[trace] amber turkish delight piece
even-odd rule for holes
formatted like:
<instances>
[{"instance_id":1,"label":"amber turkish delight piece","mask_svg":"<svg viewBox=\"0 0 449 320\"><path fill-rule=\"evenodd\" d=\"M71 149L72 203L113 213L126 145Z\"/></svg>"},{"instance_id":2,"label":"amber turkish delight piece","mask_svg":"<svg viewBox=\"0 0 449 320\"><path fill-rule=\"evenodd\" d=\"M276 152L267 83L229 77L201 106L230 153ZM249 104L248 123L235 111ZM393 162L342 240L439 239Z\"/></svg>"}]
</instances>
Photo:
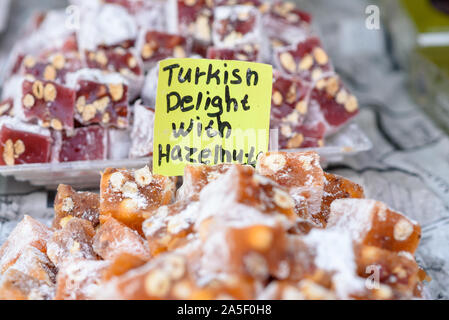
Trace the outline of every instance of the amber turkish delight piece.
<instances>
[{"instance_id":1,"label":"amber turkish delight piece","mask_svg":"<svg viewBox=\"0 0 449 320\"><path fill-rule=\"evenodd\" d=\"M275 181L280 185L288 190L289 193L295 202L297 214L304 214L304 200L307 204L307 216L301 217L309 219L317 224L321 223L314 216L320 212L321 200L323 195L324 183L324 173L320 165L320 159L318 154L314 152L300 152L296 153L282 152L270 152L259 156L256 169L258 173Z\"/></svg>"},{"instance_id":2,"label":"amber turkish delight piece","mask_svg":"<svg viewBox=\"0 0 449 320\"><path fill-rule=\"evenodd\" d=\"M350 234L354 241L358 243L397 252L406 251L413 254L418 246L421 235L421 228L417 223L409 219L402 214L394 211L387 207L384 203L373 200L361 199L343 199L335 200L331 205L331 209L328 224L328 228L332 228Z\"/></svg>"},{"instance_id":3,"label":"amber turkish delight piece","mask_svg":"<svg viewBox=\"0 0 449 320\"><path fill-rule=\"evenodd\" d=\"M203 165L186 165L185 170L184 168L183 185L177 190L177 201L190 199L198 197L200 191L210 182L216 180L220 176L228 171L232 166L228 164L221 164L213 166Z\"/></svg>"},{"instance_id":4,"label":"amber turkish delight piece","mask_svg":"<svg viewBox=\"0 0 449 320\"><path fill-rule=\"evenodd\" d=\"M58 267L67 261L82 260L84 259L89 260L96 260L97 257L92 247L92 239L95 234L95 231L89 221L77 218L71 218L63 221L64 226L59 230L55 231L51 239L47 245L47 253L51 261Z\"/></svg>"},{"instance_id":5,"label":"amber turkish delight piece","mask_svg":"<svg viewBox=\"0 0 449 320\"><path fill-rule=\"evenodd\" d=\"M120 276L131 270L139 267L145 264L148 261L143 259L130 253L122 252L115 256L113 260L110 260L110 265L104 270L103 275L104 280L108 280L114 277Z\"/></svg>"},{"instance_id":6,"label":"amber turkish delight piece","mask_svg":"<svg viewBox=\"0 0 449 320\"><path fill-rule=\"evenodd\" d=\"M73 217L83 219L89 221L95 228L99 223L99 215L100 197L98 194L90 192L76 192L72 187L65 185L59 185L55 200L54 209L55 207L55 214L52 226L56 229L61 229L63 224L69 219Z\"/></svg>"},{"instance_id":7,"label":"amber turkish delight piece","mask_svg":"<svg viewBox=\"0 0 449 320\"><path fill-rule=\"evenodd\" d=\"M4 273L10 266L14 264L23 252L29 247L33 247L44 253L46 252L47 246L47 242L50 238L52 233L51 230L40 222L26 215L23 219L15 228L11 233L5 242L0 248L0 274Z\"/></svg>"},{"instance_id":8,"label":"amber turkish delight piece","mask_svg":"<svg viewBox=\"0 0 449 320\"><path fill-rule=\"evenodd\" d=\"M148 245L144 239L135 231L127 227L113 218L108 218L101 226L98 230L93 240L93 247L96 253L104 259L107 260L113 260L123 253L127 253L137 257L143 260L148 260L150 256Z\"/></svg>"},{"instance_id":9,"label":"amber turkish delight piece","mask_svg":"<svg viewBox=\"0 0 449 320\"><path fill-rule=\"evenodd\" d=\"M5 273L4 273L0 281L0 300L52 300L55 293L54 285L50 285L44 281L35 278L15 269L10 269Z\"/></svg>"},{"instance_id":10,"label":"amber turkish delight piece","mask_svg":"<svg viewBox=\"0 0 449 320\"><path fill-rule=\"evenodd\" d=\"M151 253L154 256L168 250L172 250L188 242L187 236L192 233L198 211L198 203L187 200L183 200L167 206L162 206L154 212L148 214L149 218L143 222L142 228L145 235L146 236Z\"/></svg>"},{"instance_id":11,"label":"amber turkish delight piece","mask_svg":"<svg viewBox=\"0 0 449 320\"><path fill-rule=\"evenodd\" d=\"M321 205L321 212L315 216L321 221L323 226L326 226L330 211L330 207L333 201L338 199L353 198L364 198L364 192L363 188L359 185L351 181L340 176L324 172L325 179L324 184L324 192Z\"/></svg>"},{"instance_id":12,"label":"amber turkish delight piece","mask_svg":"<svg viewBox=\"0 0 449 320\"><path fill-rule=\"evenodd\" d=\"M96 291L101 283L104 270L108 267L109 262L105 261L91 260L78 260L65 263L60 267L57 277L55 300L87 300L92 299L96 293Z\"/></svg>"},{"instance_id":13,"label":"amber turkish delight piece","mask_svg":"<svg viewBox=\"0 0 449 320\"><path fill-rule=\"evenodd\" d=\"M101 185L100 218L106 220L107 217L112 217L131 228L142 234L142 223L144 220L144 212L153 210L163 205L169 204L173 200L175 186L172 179L167 177L152 174L147 166L141 169L134 170L106 169L102 176Z\"/></svg>"}]
</instances>

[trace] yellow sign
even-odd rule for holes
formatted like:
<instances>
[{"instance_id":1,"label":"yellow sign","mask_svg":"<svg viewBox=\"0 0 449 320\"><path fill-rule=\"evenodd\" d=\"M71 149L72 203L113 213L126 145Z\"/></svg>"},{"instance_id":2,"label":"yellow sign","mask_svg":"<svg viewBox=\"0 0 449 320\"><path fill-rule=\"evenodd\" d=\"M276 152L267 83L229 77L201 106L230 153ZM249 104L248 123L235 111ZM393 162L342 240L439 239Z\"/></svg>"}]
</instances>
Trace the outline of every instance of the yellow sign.
<instances>
[{"instance_id":1,"label":"yellow sign","mask_svg":"<svg viewBox=\"0 0 449 320\"><path fill-rule=\"evenodd\" d=\"M153 173L169 176L183 176L185 164L202 164L213 165L223 163L238 163L254 165L259 153L268 151L269 133L272 86L272 67L265 64L237 61L198 59L168 59L160 62L155 116L153 162Z\"/></svg>"}]
</instances>

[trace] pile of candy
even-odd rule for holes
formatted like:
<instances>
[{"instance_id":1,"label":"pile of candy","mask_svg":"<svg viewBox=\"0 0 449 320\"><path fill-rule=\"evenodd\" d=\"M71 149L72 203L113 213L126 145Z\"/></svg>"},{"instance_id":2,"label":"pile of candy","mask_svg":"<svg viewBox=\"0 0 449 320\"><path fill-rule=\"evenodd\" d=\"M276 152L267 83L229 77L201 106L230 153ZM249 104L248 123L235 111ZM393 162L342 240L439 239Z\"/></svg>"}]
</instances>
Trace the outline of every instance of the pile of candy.
<instances>
[{"instance_id":1,"label":"pile of candy","mask_svg":"<svg viewBox=\"0 0 449 320\"><path fill-rule=\"evenodd\" d=\"M408 299L420 296L426 275L415 261L414 254L420 240L421 230L419 225L380 202L365 199L362 187L344 178L323 172L316 152L290 153L266 153L258 159L257 168L241 165L187 166L182 186L177 191L174 179L152 174L148 167L137 170L109 169L102 174L100 195L87 192L77 192L65 184L59 187L55 203L55 215L51 229L26 215L0 249L0 298L5 299Z\"/></svg>"},{"instance_id":2,"label":"pile of candy","mask_svg":"<svg viewBox=\"0 0 449 320\"><path fill-rule=\"evenodd\" d=\"M152 154L154 110L159 60L171 57L180 58L184 57L246 60L273 64L275 68L273 84L271 128L279 130L279 146L283 148L318 147L323 145L326 136L333 133L358 113L357 99L346 89L333 67L318 38L312 32L310 15L299 10L290 2L268 2L256 0L72 0L71 17L64 11L51 11L37 15L29 25L25 34L12 51L8 78L4 84L0 104L0 165L111 159L148 156Z\"/></svg>"}]
</instances>

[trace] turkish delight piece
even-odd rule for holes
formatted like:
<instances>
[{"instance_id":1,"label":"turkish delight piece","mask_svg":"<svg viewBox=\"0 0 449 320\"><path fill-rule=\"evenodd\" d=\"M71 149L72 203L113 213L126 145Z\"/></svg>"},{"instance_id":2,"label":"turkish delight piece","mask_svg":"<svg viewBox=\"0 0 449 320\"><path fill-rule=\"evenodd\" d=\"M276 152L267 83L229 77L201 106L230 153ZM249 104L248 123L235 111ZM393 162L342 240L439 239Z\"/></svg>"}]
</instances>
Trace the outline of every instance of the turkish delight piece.
<instances>
[{"instance_id":1,"label":"turkish delight piece","mask_svg":"<svg viewBox=\"0 0 449 320\"><path fill-rule=\"evenodd\" d=\"M295 202L295 208L298 215L303 211L304 199L307 204L307 216L300 216L317 224L321 223L315 217L320 211L324 187L324 173L320 165L320 160L319 155L315 152L270 152L259 156L256 169L258 173L275 181L280 185L288 190L289 193Z\"/></svg>"},{"instance_id":2,"label":"turkish delight piece","mask_svg":"<svg viewBox=\"0 0 449 320\"><path fill-rule=\"evenodd\" d=\"M66 222L73 217L83 219L90 222L94 228L99 224L99 214L100 198L98 194L90 192L77 192L69 186L61 184L58 187L54 205L55 214L52 225L53 229L61 229Z\"/></svg>"},{"instance_id":3,"label":"turkish delight piece","mask_svg":"<svg viewBox=\"0 0 449 320\"><path fill-rule=\"evenodd\" d=\"M143 84L144 79L143 68L143 64L139 56L134 53L133 49L125 49L121 47L100 49L93 51L85 51L85 57L87 68L104 70L106 72L118 73L124 77L129 85L129 100L135 99L139 94Z\"/></svg>"},{"instance_id":4,"label":"turkish delight piece","mask_svg":"<svg viewBox=\"0 0 449 320\"><path fill-rule=\"evenodd\" d=\"M76 93L71 89L60 85L52 81L45 81L37 80L33 82L25 80L22 87L22 108L20 117L28 121L36 120L42 127L50 127L55 130L59 131L63 130L72 130L74 127L74 113Z\"/></svg>"},{"instance_id":5,"label":"turkish delight piece","mask_svg":"<svg viewBox=\"0 0 449 320\"><path fill-rule=\"evenodd\" d=\"M333 71L333 69L329 57L322 47L320 40L315 37L310 37L305 40L289 46L277 48L274 53L275 55L274 61L277 68L288 74L296 76L305 81L316 81L322 77L325 73Z\"/></svg>"},{"instance_id":6,"label":"turkish delight piece","mask_svg":"<svg viewBox=\"0 0 449 320\"><path fill-rule=\"evenodd\" d=\"M85 127L75 128L70 136L65 132L53 132L54 143L52 156L54 162L86 161L89 160L103 160L107 159L108 151L108 133L106 128L96 125Z\"/></svg>"},{"instance_id":7,"label":"turkish delight piece","mask_svg":"<svg viewBox=\"0 0 449 320\"><path fill-rule=\"evenodd\" d=\"M302 130L300 130L308 112L308 98L311 88L309 84L305 82L285 75L275 70L273 80L272 106L271 111L271 120L270 125L271 129L279 129L278 135L281 148L298 148L302 146L304 142L304 136Z\"/></svg>"},{"instance_id":8,"label":"turkish delight piece","mask_svg":"<svg viewBox=\"0 0 449 320\"><path fill-rule=\"evenodd\" d=\"M153 212L148 214L149 218L143 222L142 228L148 243L152 256L155 256L166 251L170 251L187 243L188 241L188 235L192 234L198 211L198 203L186 200L184 201L178 201L173 204L167 206L163 206Z\"/></svg>"},{"instance_id":9,"label":"turkish delight piece","mask_svg":"<svg viewBox=\"0 0 449 320\"><path fill-rule=\"evenodd\" d=\"M142 99L142 103L152 109L153 109L156 104L157 89L158 81L159 69L159 65L157 65L150 69L149 69L145 77L143 86L142 90L140 94Z\"/></svg>"},{"instance_id":10,"label":"turkish delight piece","mask_svg":"<svg viewBox=\"0 0 449 320\"><path fill-rule=\"evenodd\" d=\"M58 300L88 300L93 298L102 281L102 275L109 265L109 261L87 260L79 260L75 261L70 261L62 265L59 269L57 279L55 299Z\"/></svg>"},{"instance_id":11,"label":"turkish delight piece","mask_svg":"<svg viewBox=\"0 0 449 320\"><path fill-rule=\"evenodd\" d=\"M177 12L177 16L168 18L169 30L175 33L180 33L186 36L190 36L201 43L206 44L210 44L212 40L213 7L214 6L213 1L207 0L170 0L170 6L177 8L172 12Z\"/></svg>"},{"instance_id":12,"label":"turkish delight piece","mask_svg":"<svg viewBox=\"0 0 449 320\"><path fill-rule=\"evenodd\" d=\"M0 152L2 156L0 158L0 165L12 165L30 163L46 163L50 161L52 139L49 131L36 125L23 123L16 119L5 116L0 119Z\"/></svg>"},{"instance_id":13,"label":"turkish delight piece","mask_svg":"<svg viewBox=\"0 0 449 320\"><path fill-rule=\"evenodd\" d=\"M402 214L394 211L389 208L383 203L377 201L365 199L341 199L332 202L331 209L328 221L328 228L332 228L336 230L340 230L351 235L352 239L357 243L377 247L395 252L406 251L413 254L418 246L421 235L421 228L417 223L409 219Z\"/></svg>"},{"instance_id":14,"label":"turkish delight piece","mask_svg":"<svg viewBox=\"0 0 449 320\"><path fill-rule=\"evenodd\" d=\"M320 109L326 121L330 127L327 133L332 133L339 127L343 125L358 114L359 110L357 98L349 92L349 91L344 85L339 76L332 74L333 75L328 75L321 78L316 82L310 96L311 101L317 103L320 107Z\"/></svg>"},{"instance_id":15,"label":"turkish delight piece","mask_svg":"<svg viewBox=\"0 0 449 320\"><path fill-rule=\"evenodd\" d=\"M259 11L255 8L251 6L240 6L220 6L215 8L214 13L214 19L212 33L213 44L217 47L233 48L236 46L250 43L257 44L261 38L261 28Z\"/></svg>"},{"instance_id":16,"label":"turkish delight piece","mask_svg":"<svg viewBox=\"0 0 449 320\"><path fill-rule=\"evenodd\" d=\"M150 257L150 253L148 249L148 245L144 239L135 231L127 227L113 218L108 218L97 231L93 241L93 247L96 253L105 260L115 260L120 254L125 253L135 256L143 260L148 260Z\"/></svg>"},{"instance_id":17,"label":"turkish delight piece","mask_svg":"<svg viewBox=\"0 0 449 320\"><path fill-rule=\"evenodd\" d=\"M184 171L183 182L182 186L178 189L177 194L177 200L179 201L198 198L200 191L210 182L215 180L219 177L227 172L233 165L227 164L220 164L215 166L203 165L186 165Z\"/></svg>"},{"instance_id":18,"label":"turkish delight piece","mask_svg":"<svg viewBox=\"0 0 449 320\"><path fill-rule=\"evenodd\" d=\"M108 137L109 141L108 146L108 159L117 160L128 159L131 147L132 142L131 140L129 127L127 130L123 129L109 128L108 131Z\"/></svg>"},{"instance_id":19,"label":"turkish delight piece","mask_svg":"<svg viewBox=\"0 0 449 320\"><path fill-rule=\"evenodd\" d=\"M76 88L76 98L75 119L82 125L100 124L106 127L126 128L128 125L128 117L129 113L128 106L128 97L129 99L127 80L118 74L112 73L106 74L99 70L83 69L68 76L68 81L72 87Z\"/></svg>"},{"instance_id":20,"label":"turkish delight piece","mask_svg":"<svg viewBox=\"0 0 449 320\"><path fill-rule=\"evenodd\" d=\"M1 278L0 283L0 300L52 300L55 293L55 289L54 285L50 285L44 281L40 280L15 269L10 268Z\"/></svg>"},{"instance_id":21,"label":"turkish delight piece","mask_svg":"<svg viewBox=\"0 0 449 320\"><path fill-rule=\"evenodd\" d=\"M49 259L46 254L34 247L30 246L31 247L26 248L14 264L9 268L17 270L23 273L40 281L44 281L46 283L50 286L54 285L55 280L56 276L56 269L52 262Z\"/></svg>"},{"instance_id":22,"label":"turkish delight piece","mask_svg":"<svg viewBox=\"0 0 449 320\"><path fill-rule=\"evenodd\" d=\"M308 110L306 116L302 124L293 128L292 131L295 132L292 137L287 138L283 135L280 135L279 143L280 147L289 149L294 148L308 148L323 147L325 144L324 139L328 132L328 125L319 107L316 103L309 103Z\"/></svg>"},{"instance_id":23,"label":"turkish delight piece","mask_svg":"<svg viewBox=\"0 0 449 320\"><path fill-rule=\"evenodd\" d=\"M259 52L259 46L251 44L244 44L246 45L237 46L233 48L227 48L209 47L207 51L207 59L230 60L235 60L246 61L257 62L261 60Z\"/></svg>"},{"instance_id":24,"label":"turkish delight piece","mask_svg":"<svg viewBox=\"0 0 449 320\"><path fill-rule=\"evenodd\" d=\"M321 209L320 214L316 215L321 222L323 226L327 226L327 222L330 212L330 208L333 201L338 199L355 198L364 198L364 192L363 188L359 185L351 181L340 176L325 172L324 175L325 178L324 183L324 192L321 205Z\"/></svg>"},{"instance_id":25,"label":"turkish delight piece","mask_svg":"<svg viewBox=\"0 0 449 320\"><path fill-rule=\"evenodd\" d=\"M0 274L2 274L19 259L20 255L28 248L33 247L44 253L46 252L47 246L47 242L51 236L51 230L40 222L26 215L23 219L15 228L11 233L5 242L0 248Z\"/></svg>"},{"instance_id":26,"label":"turkish delight piece","mask_svg":"<svg viewBox=\"0 0 449 320\"><path fill-rule=\"evenodd\" d=\"M152 155L153 151L153 134L155 114L153 109L145 106L139 101L135 103L133 109L134 113L134 117L133 126L131 134L131 139L132 141L130 151L130 158L137 158L144 157Z\"/></svg>"},{"instance_id":27,"label":"turkish delight piece","mask_svg":"<svg viewBox=\"0 0 449 320\"><path fill-rule=\"evenodd\" d=\"M141 38L139 42L138 47L142 61L144 62L148 69L155 65L159 61L170 57L177 58L186 58L189 53L189 42L187 38L181 35L152 30L147 30L142 33Z\"/></svg>"},{"instance_id":28,"label":"turkish delight piece","mask_svg":"<svg viewBox=\"0 0 449 320\"><path fill-rule=\"evenodd\" d=\"M58 267L62 266L66 261L85 260L96 260L97 257L92 247L92 239L95 234L95 231L89 221L77 218L71 218L64 220L64 225L62 229L56 230L47 245L47 254L51 261Z\"/></svg>"},{"instance_id":29,"label":"turkish delight piece","mask_svg":"<svg viewBox=\"0 0 449 320\"><path fill-rule=\"evenodd\" d=\"M13 99L7 99L5 100L0 102L0 117L3 116L13 116L14 112L13 113L14 101Z\"/></svg>"},{"instance_id":30,"label":"turkish delight piece","mask_svg":"<svg viewBox=\"0 0 449 320\"><path fill-rule=\"evenodd\" d=\"M379 281L377 285L382 284L383 294L386 299L413 298L415 289L419 284L420 280L419 273L419 267L414 258L409 252L394 252L376 247L361 245L357 251L357 258L358 272L361 277L368 278Z\"/></svg>"},{"instance_id":31,"label":"turkish delight piece","mask_svg":"<svg viewBox=\"0 0 449 320\"><path fill-rule=\"evenodd\" d=\"M201 233L201 237L204 244L203 249L203 255L201 259L201 267L204 272L216 274L223 273L250 277L262 281L266 280L271 276L278 277L284 277L288 276L287 254L287 239L284 227L280 224L275 225L255 224L242 227L228 224L224 225L222 221L215 221L208 223L207 229L202 228ZM287 270L283 270L285 265ZM245 216L240 219L244 220Z\"/></svg>"},{"instance_id":32,"label":"turkish delight piece","mask_svg":"<svg viewBox=\"0 0 449 320\"><path fill-rule=\"evenodd\" d=\"M94 51L99 48L108 48L119 47L128 48L135 43L138 33L138 26L133 16L122 6L110 4L103 4L101 5L86 7L82 6L80 27L77 33L79 45L81 50L85 50Z\"/></svg>"},{"instance_id":33,"label":"turkish delight piece","mask_svg":"<svg viewBox=\"0 0 449 320\"><path fill-rule=\"evenodd\" d=\"M129 170L107 169L103 172L101 181L100 220L112 217L116 219L120 222L142 234L142 223L144 220L144 212L153 210L163 205L169 204L173 199L175 186L172 180L167 177L152 174L147 166L137 170Z\"/></svg>"}]
</instances>

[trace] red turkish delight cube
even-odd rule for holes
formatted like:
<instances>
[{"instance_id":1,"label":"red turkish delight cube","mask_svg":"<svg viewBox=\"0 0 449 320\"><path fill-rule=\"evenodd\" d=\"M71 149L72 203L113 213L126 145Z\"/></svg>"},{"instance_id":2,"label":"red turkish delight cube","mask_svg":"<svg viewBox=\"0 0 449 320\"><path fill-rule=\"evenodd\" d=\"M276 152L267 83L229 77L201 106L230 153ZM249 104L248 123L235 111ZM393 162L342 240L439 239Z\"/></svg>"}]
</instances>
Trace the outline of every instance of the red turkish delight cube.
<instances>
[{"instance_id":1,"label":"red turkish delight cube","mask_svg":"<svg viewBox=\"0 0 449 320\"><path fill-rule=\"evenodd\" d=\"M2 117L0 120L0 152L2 156L0 158L0 165L10 165L30 163L46 163L50 161L51 153L51 145L52 141L50 133L48 130L35 125L23 123L14 118L6 117Z\"/></svg>"},{"instance_id":2,"label":"red turkish delight cube","mask_svg":"<svg viewBox=\"0 0 449 320\"><path fill-rule=\"evenodd\" d=\"M259 156L256 169L258 173L271 179L283 187L287 189L289 193L295 202L297 214L301 214L304 201L307 203L307 216L301 216L317 224L321 222L314 216L320 213L322 199L324 187L324 173L320 165L320 156L315 152L270 152Z\"/></svg>"},{"instance_id":3,"label":"red turkish delight cube","mask_svg":"<svg viewBox=\"0 0 449 320\"><path fill-rule=\"evenodd\" d=\"M53 229L61 229L67 222L67 221L73 217L83 219L90 222L95 229L99 223L99 213L100 199L98 194L90 192L77 192L69 186L60 184L58 187L54 205L55 214L52 225Z\"/></svg>"},{"instance_id":4,"label":"red turkish delight cube","mask_svg":"<svg viewBox=\"0 0 449 320\"><path fill-rule=\"evenodd\" d=\"M358 114L358 102L356 97L350 93L348 89L344 85L339 76L333 74L320 78L315 84L311 94L311 103L315 103L319 105L321 111L326 121L330 127L327 133L331 133L354 117Z\"/></svg>"},{"instance_id":5,"label":"red turkish delight cube","mask_svg":"<svg viewBox=\"0 0 449 320\"><path fill-rule=\"evenodd\" d=\"M390 209L383 203L374 200L362 199L340 199L334 201L331 205L331 209L328 221L328 228L332 228L350 234L354 242L366 245L373 246L388 250L397 252L404 251L414 254L421 237L421 228L417 223L409 219L403 215Z\"/></svg>"},{"instance_id":6,"label":"red turkish delight cube","mask_svg":"<svg viewBox=\"0 0 449 320\"><path fill-rule=\"evenodd\" d=\"M209 47L207 51L207 59L232 60L248 61L255 62L260 61L259 49L258 45L246 44L247 45L238 46L234 48L227 48Z\"/></svg>"},{"instance_id":7,"label":"red turkish delight cube","mask_svg":"<svg viewBox=\"0 0 449 320\"><path fill-rule=\"evenodd\" d=\"M47 242L50 238L52 233L50 229L38 221L26 215L10 234L6 241L0 248L0 274L4 273L9 267L15 263L27 248L33 247L44 253L46 252Z\"/></svg>"},{"instance_id":8,"label":"red turkish delight cube","mask_svg":"<svg viewBox=\"0 0 449 320\"><path fill-rule=\"evenodd\" d=\"M75 119L82 125L100 124L106 127L112 126L119 128L126 128L128 125L129 112L128 107L128 98L129 98L127 81L121 76L117 74L104 74L98 70L83 69L68 76L69 85L73 88L76 88L76 98Z\"/></svg>"},{"instance_id":9,"label":"red turkish delight cube","mask_svg":"<svg viewBox=\"0 0 449 320\"><path fill-rule=\"evenodd\" d=\"M214 46L220 47L233 48L238 45L248 44L249 43L258 44L261 38L261 29L259 12L256 8L249 6L224 6L222 7L216 7L214 11L214 18L212 36Z\"/></svg>"},{"instance_id":10,"label":"red turkish delight cube","mask_svg":"<svg viewBox=\"0 0 449 320\"><path fill-rule=\"evenodd\" d=\"M177 12L177 17L168 17L169 30L175 33L180 33L187 36L190 36L204 44L210 44L212 40L213 5L215 4L210 0L170 0L171 12Z\"/></svg>"},{"instance_id":11,"label":"red turkish delight cube","mask_svg":"<svg viewBox=\"0 0 449 320\"><path fill-rule=\"evenodd\" d=\"M85 127L77 128L73 130L72 135L69 135L65 132L54 132L53 135L55 142L53 148L53 161L56 162L84 161L89 160L103 160L107 159L108 145L108 139L107 130L104 128L96 125Z\"/></svg>"},{"instance_id":12,"label":"red turkish delight cube","mask_svg":"<svg viewBox=\"0 0 449 320\"><path fill-rule=\"evenodd\" d=\"M96 253L105 260L113 260L122 254L125 253L135 256L143 260L149 260L150 256L150 253L147 242L135 231L127 227L113 218L108 218L101 226L98 230L93 240L93 247Z\"/></svg>"},{"instance_id":13,"label":"red turkish delight cube","mask_svg":"<svg viewBox=\"0 0 449 320\"><path fill-rule=\"evenodd\" d=\"M153 66L159 61L170 57L177 58L186 58L188 55L190 50L188 40L186 37L177 34L173 34L152 30L143 32L139 45L138 44L140 54L143 61L147 66L147 68Z\"/></svg>"},{"instance_id":14,"label":"red turkish delight cube","mask_svg":"<svg viewBox=\"0 0 449 320\"><path fill-rule=\"evenodd\" d=\"M153 132L155 115L154 110L143 105L137 101L133 108L134 113L134 117L133 126L131 134L131 139L132 141L130 151L130 158L137 158L144 157L152 155L153 151Z\"/></svg>"},{"instance_id":15,"label":"red turkish delight cube","mask_svg":"<svg viewBox=\"0 0 449 320\"><path fill-rule=\"evenodd\" d=\"M57 131L66 130L72 130L74 127L74 112L76 95L75 91L67 87L62 86L54 82L37 80L33 82L25 80L22 86L22 108L20 117L28 121L37 120L42 127L50 127Z\"/></svg>"},{"instance_id":16,"label":"red turkish delight cube","mask_svg":"<svg viewBox=\"0 0 449 320\"><path fill-rule=\"evenodd\" d=\"M277 48L275 51L275 57L274 61L277 68L288 74L296 76L305 81L316 81L322 77L325 73L333 71L333 69L329 57L322 47L320 40L315 37L311 37L290 46Z\"/></svg>"}]
</instances>

